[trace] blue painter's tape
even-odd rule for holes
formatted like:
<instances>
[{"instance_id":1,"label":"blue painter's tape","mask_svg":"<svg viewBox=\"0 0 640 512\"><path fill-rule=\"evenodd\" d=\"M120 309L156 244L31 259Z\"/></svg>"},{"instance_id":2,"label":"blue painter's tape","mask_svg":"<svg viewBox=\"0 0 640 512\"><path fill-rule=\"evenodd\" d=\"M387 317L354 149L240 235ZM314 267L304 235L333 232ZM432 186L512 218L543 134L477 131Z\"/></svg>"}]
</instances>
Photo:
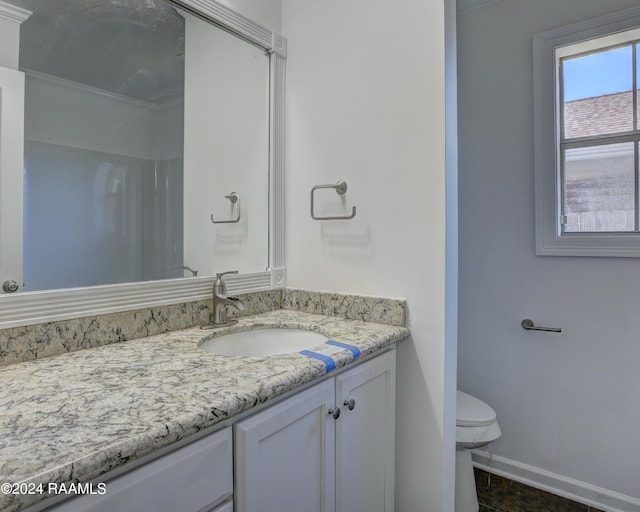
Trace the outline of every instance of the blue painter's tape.
<instances>
[{"instance_id":1,"label":"blue painter's tape","mask_svg":"<svg viewBox=\"0 0 640 512\"><path fill-rule=\"evenodd\" d=\"M331 357L321 354L306 350L298 352L302 355L320 360L325 363L326 369L326 373L336 369L335 362Z\"/></svg>"},{"instance_id":2,"label":"blue painter's tape","mask_svg":"<svg viewBox=\"0 0 640 512\"><path fill-rule=\"evenodd\" d=\"M332 340L327 340L326 343L327 344L339 347L350 350L353 354L354 359L356 359L361 356L361 352L359 348L355 346L340 342L339 342Z\"/></svg>"}]
</instances>

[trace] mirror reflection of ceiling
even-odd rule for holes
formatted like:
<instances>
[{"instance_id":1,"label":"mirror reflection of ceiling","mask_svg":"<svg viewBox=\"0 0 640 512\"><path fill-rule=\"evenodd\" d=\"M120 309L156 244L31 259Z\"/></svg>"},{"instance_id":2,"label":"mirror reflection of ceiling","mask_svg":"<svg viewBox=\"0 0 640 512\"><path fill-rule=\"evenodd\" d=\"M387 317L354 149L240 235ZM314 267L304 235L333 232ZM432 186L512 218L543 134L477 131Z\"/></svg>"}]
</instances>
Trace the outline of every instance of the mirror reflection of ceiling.
<instances>
[{"instance_id":1,"label":"mirror reflection of ceiling","mask_svg":"<svg viewBox=\"0 0 640 512\"><path fill-rule=\"evenodd\" d=\"M184 48L185 20L169 3L158 0L8 0L14 4L34 13L21 27L20 42L20 68L58 77L129 97L154 103L160 103L182 94L184 81Z\"/></svg>"}]
</instances>

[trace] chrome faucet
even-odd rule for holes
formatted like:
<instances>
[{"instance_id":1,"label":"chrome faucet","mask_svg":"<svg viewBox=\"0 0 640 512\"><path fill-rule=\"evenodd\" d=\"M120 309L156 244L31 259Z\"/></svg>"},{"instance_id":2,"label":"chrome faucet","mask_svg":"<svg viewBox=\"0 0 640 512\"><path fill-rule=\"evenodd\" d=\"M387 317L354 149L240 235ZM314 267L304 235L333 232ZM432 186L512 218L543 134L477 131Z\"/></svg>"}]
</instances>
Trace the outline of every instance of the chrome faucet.
<instances>
[{"instance_id":1,"label":"chrome faucet","mask_svg":"<svg viewBox=\"0 0 640 512\"><path fill-rule=\"evenodd\" d=\"M185 270L191 272L191 273L193 277L197 277L198 275L198 270L196 270L187 265L183 266L184 271Z\"/></svg>"},{"instance_id":2,"label":"chrome faucet","mask_svg":"<svg viewBox=\"0 0 640 512\"><path fill-rule=\"evenodd\" d=\"M241 312L245 307L242 301L237 297L228 296L226 286L223 280L223 276L229 274L237 274L239 271L227 271L229 272L216 273L216 279L213 285L213 310L212 327L221 327L235 324L239 320L227 320L227 308L230 306L235 308Z\"/></svg>"}]
</instances>

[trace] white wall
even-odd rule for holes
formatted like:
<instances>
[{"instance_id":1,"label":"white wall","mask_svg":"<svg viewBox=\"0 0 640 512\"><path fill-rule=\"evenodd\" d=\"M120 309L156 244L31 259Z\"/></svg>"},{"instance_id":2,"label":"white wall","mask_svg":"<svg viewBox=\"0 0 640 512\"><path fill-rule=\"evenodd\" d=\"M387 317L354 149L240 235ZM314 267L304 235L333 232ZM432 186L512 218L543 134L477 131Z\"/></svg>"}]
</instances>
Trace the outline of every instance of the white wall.
<instances>
[{"instance_id":1,"label":"white wall","mask_svg":"<svg viewBox=\"0 0 640 512\"><path fill-rule=\"evenodd\" d=\"M460 212L459 388L478 396L495 408L504 436L493 445L497 456L555 473L559 481L565 477L640 499L640 438L637 433L640 416L638 404L640 346L637 323L640 288L640 263L637 259L556 257L536 257L534 251L534 198L532 84L532 34L590 18L637 4L636 0L537 0L505 0L458 15L459 88ZM520 327L522 318L532 318L537 324L562 327L562 334L527 332Z\"/></svg>"},{"instance_id":2,"label":"white wall","mask_svg":"<svg viewBox=\"0 0 640 512\"><path fill-rule=\"evenodd\" d=\"M254 272L263 271L268 267L268 184L269 138L269 59L262 50L191 15L187 15L185 31L185 115L184 138L184 196L188 198L184 205L184 263L205 275L226 271ZM242 211L239 223L213 224L209 218L213 214L216 221L237 219L238 205ZM233 205L225 196L235 191L240 197L240 204Z\"/></svg>"},{"instance_id":3,"label":"white wall","mask_svg":"<svg viewBox=\"0 0 640 512\"><path fill-rule=\"evenodd\" d=\"M445 110L444 2L363 0L338 1L283 0L282 33L288 39L286 184L287 286L312 289L407 298L412 336L398 347L398 387L396 499L398 512L450 510L454 482L449 471L443 471L446 451L452 458L452 439L445 448L445 430L454 427L445 423ZM351 221L313 221L310 216L310 190L314 185L334 183L342 178L349 183L343 205L331 189L317 192L317 213L350 212L351 205L357 205L357 216Z\"/></svg>"},{"instance_id":4,"label":"white wall","mask_svg":"<svg viewBox=\"0 0 640 512\"><path fill-rule=\"evenodd\" d=\"M19 36L20 24L9 20L0 18L0 66L9 68L10 69L18 69L19 49Z\"/></svg>"}]
</instances>

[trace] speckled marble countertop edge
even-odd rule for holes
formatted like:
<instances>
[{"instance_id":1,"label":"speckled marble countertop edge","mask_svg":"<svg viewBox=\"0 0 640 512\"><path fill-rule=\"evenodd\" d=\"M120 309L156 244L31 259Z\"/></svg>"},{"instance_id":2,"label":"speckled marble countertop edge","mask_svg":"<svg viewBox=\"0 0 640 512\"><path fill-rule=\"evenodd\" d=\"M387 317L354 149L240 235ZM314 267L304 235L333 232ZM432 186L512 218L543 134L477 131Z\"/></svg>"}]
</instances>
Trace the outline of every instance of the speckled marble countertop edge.
<instances>
[{"instance_id":1,"label":"speckled marble countertop edge","mask_svg":"<svg viewBox=\"0 0 640 512\"><path fill-rule=\"evenodd\" d=\"M214 334L196 327L12 365L0 368L0 381L5 389L5 397L0 399L0 437L5 441L0 448L0 481L40 483L88 482L125 464L227 420L299 387L322 378L327 373L323 363L296 353L254 358L216 356L197 347ZM319 331L331 339L355 345L362 351L361 359L395 343L409 335L408 328L286 310L278 310L239 319L238 325L215 332L216 336L235 331L270 327L299 328ZM0 495L0 510L17 511L42 499L36 495L18 496ZM338 369L353 363L353 353L345 350L332 356Z\"/></svg>"}]
</instances>

